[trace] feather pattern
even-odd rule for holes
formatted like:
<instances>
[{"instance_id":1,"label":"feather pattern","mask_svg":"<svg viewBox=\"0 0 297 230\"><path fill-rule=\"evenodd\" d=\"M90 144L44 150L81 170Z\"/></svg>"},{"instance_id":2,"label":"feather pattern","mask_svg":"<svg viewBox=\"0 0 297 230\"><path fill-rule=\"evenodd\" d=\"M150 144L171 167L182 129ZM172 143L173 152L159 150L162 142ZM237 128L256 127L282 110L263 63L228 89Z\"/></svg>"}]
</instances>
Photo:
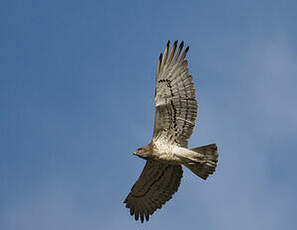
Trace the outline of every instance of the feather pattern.
<instances>
[{"instance_id":1,"label":"feather pattern","mask_svg":"<svg viewBox=\"0 0 297 230\"><path fill-rule=\"evenodd\" d=\"M130 210L130 214L143 223L145 219L148 221L151 215L171 198L178 189L183 173L182 168L182 164L189 168L194 173L204 179L214 172L216 168L218 157L217 148L215 144L200 147L196 148L188 149L188 138L192 135L198 111L198 106L192 77L189 73L186 57L189 47L184 48L184 42L181 42L179 46L176 40L171 49L169 40L165 49L164 54L160 54L157 66L156 76L155 99L155 118L153 138L149 144L136 150L134 154L146 160L146 164L141 174L129 193L124 202Z\"/></svg>"},{"instance_id":2,"label":"feather pattern","mask_svg":"<svg viewBox=\"0 0 297 230\"><path fill-rule=\"evenodd\" d=\"M190 47L188 47L182 52L184 44L182 41L176 53L177 41L173 44L173 46L168 57L170 42L168 42L163 56L161 53L157 68L155 99L155 114L154 137L155 139L159 134L159 132L164 132L175 136L175 143L183 147L187 147L187 139L192 135L198 110L198 106L194 87L192 77L189 73L188 68L188 63L185 59L187 53Z\"/></svg>"},{"instance_id":3,"label":"feather pattern","mask_svg":"<svg viewBox=\"0 0 297 230\"><path fill-rule=\"evenodd\" d=\"M181 165L174 165L164 164L160 162L152 160L148 160L140 176L132 188L131 191L127 197L124 202L127 208L130 208L130 214L135 216L135 220L140 219L142 223L144 219L149 220L149 216L153 214L156 210L161 208L164 203L169 200L179 187L183 172Z\"/></svg>"}]
</instances>

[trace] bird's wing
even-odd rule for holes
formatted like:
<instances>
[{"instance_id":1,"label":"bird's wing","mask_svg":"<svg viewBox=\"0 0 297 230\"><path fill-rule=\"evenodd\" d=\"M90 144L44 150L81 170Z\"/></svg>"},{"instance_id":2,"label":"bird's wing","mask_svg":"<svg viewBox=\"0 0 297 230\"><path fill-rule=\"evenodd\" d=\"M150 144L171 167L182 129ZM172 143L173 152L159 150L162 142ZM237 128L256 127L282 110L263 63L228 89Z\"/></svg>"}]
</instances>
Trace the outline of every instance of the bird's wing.
<instances>
[{"instance_id":1,"label":"bird's wing","mask_svg":"<svg viewBox=\"0 0 297 230\"><path fill-rule=\"evenodd\" d=\"M156 209L160 209L165 202L169 200L172 196L178 189L183 173L181 165L170 165L161 163L157 161L152 160L148 160L140 176L132 188L130 192L124 202L127 208L130 208L130 214L135 216L135 220L140 219L143 223L144 219L149 220L149 216L153 214Z\"/></svg>"},{"instance_id":2,"label":"bird's wing","mask_svg":"<svg viewBox=\"0 0 297 230\"><path fill-rule=\"evenodd\" d=\"M188 63L185 59L187 53L189 49L189 46L182 52L184 44L182 41L176 52L177 42L175 42L170 51L170 42L168 41L164 54L161 53L158 63L156 77L155 102L155 114L154 135L154 139L165 133L168 137L168 139L173 140L178 144L184 147L187 147L187 140L193 132L193 128L194 128L198 110L195 91L191 75L189 74L188 67Z\"/></svg>"}]
</instances>

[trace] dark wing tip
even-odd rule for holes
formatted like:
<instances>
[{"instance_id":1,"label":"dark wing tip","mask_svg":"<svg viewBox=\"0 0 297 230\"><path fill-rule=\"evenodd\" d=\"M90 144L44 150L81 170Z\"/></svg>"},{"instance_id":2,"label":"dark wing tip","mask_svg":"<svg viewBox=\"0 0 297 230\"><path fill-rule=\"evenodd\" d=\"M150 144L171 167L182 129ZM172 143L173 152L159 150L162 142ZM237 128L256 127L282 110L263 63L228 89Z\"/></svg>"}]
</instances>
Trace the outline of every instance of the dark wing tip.
<instances>
[{"instance_id":1,"label":"dark wing tip","mask_svg":"<svg viewBox=\"0 0 297 230\"><path fill-rule=\"evenodd\" d=\"M149 221L149 214L147 214L145 215L146 221Z\"/></svg>"},{"instance_id":2,"label":"dark wing tip","mask_svg":"<svg viewBox=\"0 0 297 230\"><path fill-rule=\"evenodd\" d=\"M178 41L177 39L174 43L174 46L177 46Z\"/></svg>"},{"instance_id":3,"label":"dark wing tip","mask_svg":"<svg viewBox=\"0 0 297 230\"><path fill-rule=\"evenodd\" d=\"M135 220L138 221L139 217L139 213L137 211L135 214Z\"/></svg>"},{"instance_id":4,"label":"dark wing tip","mask_svg":"<svg viewBox=\"0 0 297 230\"><path fill-rule=\"evenodd\" d=\"M169 49L170 44L170 40L168 40L167 42L167 46Z\"/></svg>"},{"instance_id":5,"label":"dark wing tip","mask_svg":"<svg viewBox=\"0 0 297 230\"><path fill-rule=\"evenodd\" d=\"M189 49L189 46L187 46L185 50L185 53L187 53Z\"/></svg>"},{"instance_id":6,"label":"dark wing tip","mask_svg":"<svg viewBox=\"0 0 297 230\"><path fill-rule=\"evenodd\" d=\"M184 41L182 41L179 47L179 49L182 49L184 45Z\"/></svg>"},{"instance_id":7,"label":"dark wing tip","mask_svg":"<svg viewBox=\"0 0 297 230\"><path fill-rule=\"evenodd\" d=\"M159 60L160 66L162 63L163 53L160 53Z\"/></svg>"}]
</instances>

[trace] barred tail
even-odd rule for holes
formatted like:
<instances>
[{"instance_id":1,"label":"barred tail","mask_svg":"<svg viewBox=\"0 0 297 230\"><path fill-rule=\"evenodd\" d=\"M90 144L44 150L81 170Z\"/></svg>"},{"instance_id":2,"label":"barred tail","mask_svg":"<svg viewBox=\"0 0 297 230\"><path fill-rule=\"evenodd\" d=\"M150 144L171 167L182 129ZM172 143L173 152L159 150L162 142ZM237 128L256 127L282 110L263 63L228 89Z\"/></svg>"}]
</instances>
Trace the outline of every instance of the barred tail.
<instances>
[{"instance_id":1,"label":"barred tail","mask_svg":"<svg viewBox=\"0 0 297 230\"><path fill-rule=\"evenodd\" d=\"M218 153L216 144L211 144L209 145L203 146L195 148L189 149L197 153L197 158L201 159L201 155L203 155L203 160L198 160L196 161L192 158L196 158L194 157L190 157L194 160L192 160L183 164L187 167L194 173L200 177L205 180L209 175L214 173L217 165L218 159Z\"/></svg>"}]
</instances>

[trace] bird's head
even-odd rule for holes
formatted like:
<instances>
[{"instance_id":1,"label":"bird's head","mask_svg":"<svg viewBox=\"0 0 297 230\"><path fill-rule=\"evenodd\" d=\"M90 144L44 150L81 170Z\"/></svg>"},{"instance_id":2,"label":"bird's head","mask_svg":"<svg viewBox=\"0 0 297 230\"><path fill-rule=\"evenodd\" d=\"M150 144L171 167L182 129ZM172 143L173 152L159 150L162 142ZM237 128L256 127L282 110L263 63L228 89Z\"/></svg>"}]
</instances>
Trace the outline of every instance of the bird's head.
<instances>
[{"instance_id":1,"label":"bird's head","mask_svg":"<svg viewBox=\"0 0 297 230\"><path fill-rule=\"evenodd\" d=\"M147 159L152 152L152 149L150 145L149 145L139 148L134 152L132 153L135 155L142 158Z\"/></svg>"}]
</instances>

